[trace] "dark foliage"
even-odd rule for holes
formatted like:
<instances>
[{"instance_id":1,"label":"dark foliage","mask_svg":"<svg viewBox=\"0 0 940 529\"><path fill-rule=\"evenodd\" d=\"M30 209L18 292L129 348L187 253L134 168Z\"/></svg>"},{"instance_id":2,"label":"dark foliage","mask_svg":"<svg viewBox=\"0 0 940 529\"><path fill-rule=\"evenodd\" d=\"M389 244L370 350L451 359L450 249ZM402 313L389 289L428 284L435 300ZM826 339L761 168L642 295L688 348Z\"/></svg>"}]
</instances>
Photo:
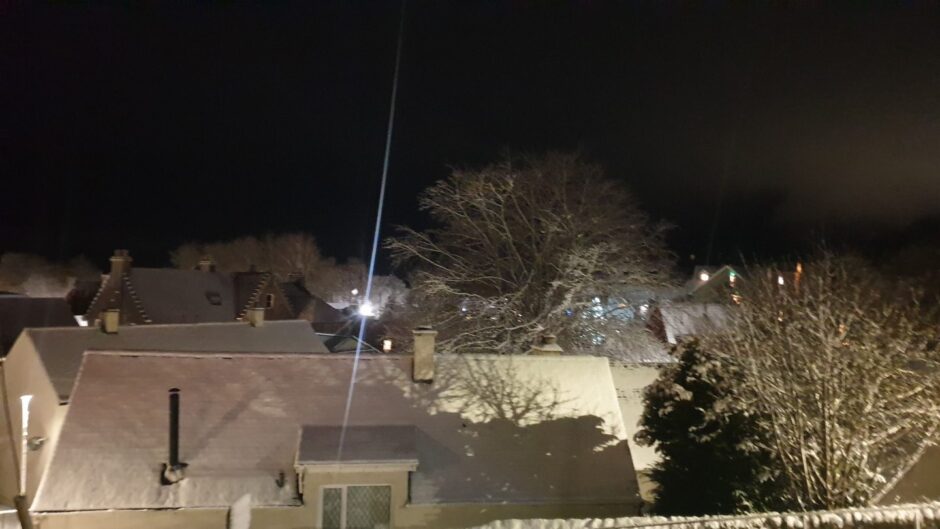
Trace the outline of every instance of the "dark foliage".
<instances>
[{"instance_id":1,"label":"dark foliage","mask_svg":"<svg viewBox=\"0 0 940 529\"><path fill-rule=\"evenodd\" d=\"M665 369L657 381L645 391L645 409L637 439L642 444L655 444L662 460L653 470L651 476L657 486L654 510L658 515L682 515L722 514L774 509L779 480L773 473L769 454L760 450L753 441L760 434L753 416L735 407L727 381L735 376L698 342L689 342L677 349L678 363Z\"/></svg>"}]
</instances>

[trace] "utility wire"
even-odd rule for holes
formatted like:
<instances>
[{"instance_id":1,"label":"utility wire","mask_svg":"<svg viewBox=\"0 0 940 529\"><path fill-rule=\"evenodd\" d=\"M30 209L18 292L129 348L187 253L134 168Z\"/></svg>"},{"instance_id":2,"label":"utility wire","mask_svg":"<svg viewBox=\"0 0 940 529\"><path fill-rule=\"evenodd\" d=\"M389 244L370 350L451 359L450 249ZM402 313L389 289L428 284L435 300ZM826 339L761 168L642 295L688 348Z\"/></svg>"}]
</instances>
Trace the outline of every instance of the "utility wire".
<instances>
[{"instance_id":1,"label":"utility wire","mask_svg":"<svg viewBox=\"0 0 940 529\"><path fill-rule=\"evenodd\" d=\"M383 212L392 138L393 132L403 40L406 0L402 0L398 30L396 54L388 120L384 155L377 211L364 300L360 307L367 303L371 304L371 293L375 266L380 236L380 230ZM341 461L350 412L354 394L356 380L364 335L366 327L367 316L361 315L360 325L342 424L337 453L337 462Z\"/></svg>"}]
</instances>

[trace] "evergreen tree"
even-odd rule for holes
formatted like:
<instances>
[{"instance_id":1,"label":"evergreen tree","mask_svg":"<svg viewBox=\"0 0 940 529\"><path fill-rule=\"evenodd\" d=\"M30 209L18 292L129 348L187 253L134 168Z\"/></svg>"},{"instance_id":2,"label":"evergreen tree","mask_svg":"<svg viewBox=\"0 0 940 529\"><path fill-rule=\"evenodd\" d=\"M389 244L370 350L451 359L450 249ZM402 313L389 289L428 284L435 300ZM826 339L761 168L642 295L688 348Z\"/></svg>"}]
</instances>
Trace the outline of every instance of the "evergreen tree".
<instances>
[{"instance_id":1,"label":"evergreen tree","mask_svg":"<svg viewBox=\"0 0 940 529\"><path fill-rule=\"evenodd\" d=\"M733 369L716 361L718 356L704 349L699 341L685 343L676 351L678 363L664 369L658 380L647 389L645 395L645 409L637 439L641 444L654 445L662 458L650 475L657 486L654 510L659 515L682 515L724 514L777 508L775 491L779 488L779 479L773 471L770 454L759 449L754 441L761 434L754 417L736 406L729 381L735 376Z\"/></svg>"}]
</instances>

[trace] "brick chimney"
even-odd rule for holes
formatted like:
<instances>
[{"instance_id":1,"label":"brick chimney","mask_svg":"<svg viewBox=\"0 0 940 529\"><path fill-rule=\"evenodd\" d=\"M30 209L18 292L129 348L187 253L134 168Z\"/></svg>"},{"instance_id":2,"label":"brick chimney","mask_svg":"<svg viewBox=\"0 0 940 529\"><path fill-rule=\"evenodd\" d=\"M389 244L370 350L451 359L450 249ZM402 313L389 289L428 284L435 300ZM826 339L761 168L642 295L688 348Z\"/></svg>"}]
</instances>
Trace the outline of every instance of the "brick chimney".
<instances>
[{"instance_id":1,"label":"brick chimney","mask_svg":"<svg viewBox=\"0 0 940 529\"><path fill-rule=\"evenodd\" d=\"M422 326L413 330L414 342L413 379L416 382L430 382L434 379L435 371L435 360L434 356L437 331L432 329L428 326Z\"/></svg>"},{"instance_id":2,"label":"brick chimney","mask_svg":"<svg viewBox=\"0 0 940 529\"><path fill-rule=\"evenodd\" d=\"M264 325L265 317L265 307L251 307L246 310L246 319L252 327L260 327Z\"/></svg>"},{"instance_id":3,"label":"brick chimney","mask_svg":"<svg viewBox=\"0 0 940 529\"><path fill-rule=\"evenodd\" d=\"M197 266L199 271L206 272L214 272L216 268L216 264L214 260L211 256L203 256L199 261Z\"/></svg>"},{"instance_id":4,"label":"brick chimney","mask_svg":"<svg viewBox=\"0 0 940 529\"><path fill-rule=\"evenodd\" d=\"M104 310L99 316L101 330L107 334L117 334L120 326L120 310L116 308Z\"/></svg>"},{"instance_id":5,"label":"brick chimney","mask_svg":"<svg viewBox=\"0 0 940 529\"><path fill-rule=\"evenodd\" d=\"M546 334L539 337L528 352L529 355L552 356L560 355L563 353L563 349L558 345L556 336L552 334Z\"/></svg>"},{"instance_id":6,"label":"brick chimney","mask_svg":"<svg viewBox=\"0 0 940 529\"><path fill-rule=\"evenodd\" d=\"M130 271L131 267L132 259L129 254L129 251L125 249L116 249L113 256L110 259L111 268L110 273L112 277L119 277Z\"/></svg>"}]
</instances>

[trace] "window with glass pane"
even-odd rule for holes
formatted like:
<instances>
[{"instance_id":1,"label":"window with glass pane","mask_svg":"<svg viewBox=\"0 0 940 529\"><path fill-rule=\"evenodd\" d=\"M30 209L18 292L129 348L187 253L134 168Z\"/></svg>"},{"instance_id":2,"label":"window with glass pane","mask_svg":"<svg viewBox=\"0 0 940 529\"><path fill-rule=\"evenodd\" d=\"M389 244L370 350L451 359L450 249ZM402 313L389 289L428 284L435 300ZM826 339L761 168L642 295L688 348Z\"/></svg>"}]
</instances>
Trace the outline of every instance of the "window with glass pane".
<instances>
[{"instance_id":1,"label":"window with glass pane","mask_svg":"<svg viewBox=\"0 0 940 529\"><path fill-rule=\"evenodd\" d=\"M388 529L390 525L390 495L391 491L389 486L345 486L323 488L323 502L322 525L323 529Z\"/></svg>"},{"instance_id":2,"label":"window with glass pane","mask_svg":"<svg viewBox=\"0 0 940 529\"><path fill-rule=\"evenodd\" d=\"M346 519L346 529L385 529L389 527L390 507L390 487L384 486L349 486L347 490Z\"/></svg>"},{"instance_id":3,"label":"window with glass pane","mask_svg":"<svg viewBox=\"0 0 940 529\"><path fill-rule=\"evenodd\" d=\"M339 488L325 488L323 491L323 498L322 529L342 529L342 501L343 489Z\"/></svg>"}]
</instances>

